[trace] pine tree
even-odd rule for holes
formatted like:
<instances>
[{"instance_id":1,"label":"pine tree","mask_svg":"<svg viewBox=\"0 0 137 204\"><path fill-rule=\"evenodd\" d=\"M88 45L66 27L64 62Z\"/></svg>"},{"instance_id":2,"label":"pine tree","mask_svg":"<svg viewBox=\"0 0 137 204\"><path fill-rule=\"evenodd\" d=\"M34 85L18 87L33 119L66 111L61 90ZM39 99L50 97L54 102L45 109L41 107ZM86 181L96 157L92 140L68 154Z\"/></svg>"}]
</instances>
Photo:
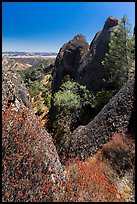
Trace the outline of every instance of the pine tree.
<instances>
[{"instance_id":1,"label":"pine tree","mask_svg":"<svg viewBox=\"0 0 137 204\"><path fill-rule=\"evenodd\" d=\"M130 78L134 75L135 71L135 34L134 32L133 36L132 36L128 39L127 40L127 51L128 63L130 68L128 74L128 78Z\"/></svg>"},{"instance_id":2,"label":"pine tree","mask_svg":"<svg viewBox=\"0 0 137 204\"><path fill-rule=\"evenodd\" d=\"M104 67L104 79L103 79L107 89L109 90L113 90L118 91L122 86L128 79L129 65L129 50L131 50L131 48L129 48L128 44L131 37L130 32L131 34L129 27L127 23L126 17L125 16L120 20L118 25L110 35L110 40L108 52L105 57L104 61L102 63Z\"/></svg>"}]
</instances>

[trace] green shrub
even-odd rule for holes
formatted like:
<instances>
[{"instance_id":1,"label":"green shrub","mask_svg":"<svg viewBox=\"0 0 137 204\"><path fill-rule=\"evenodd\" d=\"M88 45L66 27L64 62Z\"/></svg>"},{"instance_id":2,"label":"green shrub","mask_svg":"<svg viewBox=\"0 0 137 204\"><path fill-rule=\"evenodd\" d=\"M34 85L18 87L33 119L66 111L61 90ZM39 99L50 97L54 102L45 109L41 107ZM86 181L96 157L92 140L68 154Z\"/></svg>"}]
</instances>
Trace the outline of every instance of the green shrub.
<instances>
[{"instance_id":1,"label":"green shrub","mask_svg":"<svg viewBox=\"0 0 137 204\"><path fill-rule=\"evenodd\" d=\"M74 110L79 110L81 108L80 97L80 96L70 90L62 90L64 91L59 91L55 94L54 99L54 106L58 108L58 110L62 110L66 113L67 113Z\"/></svg>"},{"instance_id":2,"label":"green shrub","mask_svg":"<svg viewBox=\"0 0 137 204\"><path fill-rule=\"evenodd\" d=\"M47 107L49 110L51 107L51 95L48 91L47 94L45 98L44 99L44 103Z\"/></svg>"},{"instance_id":3,"label":"green shrub","mask_svg":"<svg viewBox=\"0 0 137 204\"><path fill-rule=\"evenodd\" d=\"M95 114L96 114L101 111L101 110L109 101L113 96L115 94L112 92L108 91L104 88L103 88L94 96L94 100L92 106L92 107L94 110Z\"/></svg>"},{"instance_id":4,"label":"green shrub","mask_svg":"<svg viewBox=\"0 0 137 204\"><path fill-rule=\"evenodd\" d=\"M31 82L29 87L29 91L32 98L33 97L39 94L40 92L41 87L40 83L36 82Z\"/></svg>"},{"instance_id":5,"label":"green shrub","mask_svg":"<svg viewBox=\"0 0 137 204\"><path fill-rule=\"evenodd\" d=\"M60 111L62 111L67 114L72 113L73 113L73 110L76 115L76 112L83 111L83 108L88 105L90 105L91 107L92 101L92 96L88 90L87 91L86 86L83 86L75 82L69 81L68 81L63 84L58 92L54 94L54 99L53 97L54 102L54 106Z\"/></svg>"},{"instance_id":6,"label":"green shrub","mask_svg":"<svg viewBox=\"0 0 137 204\"><path fill-rule=\"evenodd\" d=\"M86 88L86 87L79 84L75 82L70 81L66 81L68 82L63 83L58 92L54 94L53 99L53 103L54 111L52 111L54 115L55 116L51 116L52 118L52 128L54 128L56 136L59 137L60 133L60 129L63 130L63 134L67 135L73 131L77 126L83 124L87 124L87 117L89 122L90 111L93 100L93 98L89 91ZM58 140L58 138L55 139Z\"/></svg>"},{"instance_id":7,"label":"green shrub","mask_svg":"<svg viewBox=\"0 0 137 204\"><path fill-rule=\"evenodd\" d=\"M42 80L43 76L42 78L42 71L40 70L33 70L30 77L32 81L37 81L35 80L39 81Z\"/></svg>"},{"instance_id":8,"label":"green shrub","mask_svg":"<svg viewBox=\"0 0 137 204\"><path fill-rule=\"evenodd\" d=\"M37 103L37 115L41 115L43 106L43 102L39 100Z\"/></svg>"},{"instance_id":9,"label":"green shrub","mask_svg":"<svg viewBox=\"0 0 137 204\"><path fill-rule=\"evenodd\" d=\"M30 79L32 72L31 70L26 70L26 72L25 70L23 74L21 74L22 79L26 85L29 85Z\"/></svg>"}]
</instances>

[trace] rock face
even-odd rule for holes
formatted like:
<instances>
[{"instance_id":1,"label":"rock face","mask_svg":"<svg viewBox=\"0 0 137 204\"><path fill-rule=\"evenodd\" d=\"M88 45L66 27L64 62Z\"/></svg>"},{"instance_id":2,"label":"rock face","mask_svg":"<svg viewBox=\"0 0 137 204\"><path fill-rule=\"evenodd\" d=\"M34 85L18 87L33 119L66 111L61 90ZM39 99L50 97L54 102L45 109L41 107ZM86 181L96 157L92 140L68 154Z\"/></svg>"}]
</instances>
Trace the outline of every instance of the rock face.
<instances>
[{"instance_id":1,"label":"rock face","mask_svg":"<svg viewBox=\"0 0 137 204\"><path fill-rule=\"evenodd\" d=\"M106 21L102 31L97 32L93 40L89 46L84 36L82 35L78 35L68 42L69 43L64 44L60 50L56 59L55 66L52 89L54 94L56 92L64 81L64 77L65 75L69 75L71 79L83 85L86 85L88 89L92 92L96 92L97 91L104 86L103 81L104 71L101 63L104 57L107 50L108 50L108 46L110 34L113 31L114 27L118 25L118 19L111 17L109 17Z\"/></svg>"},{"instance_id":2,"label":"rock face","mask_svg":"<svg viewBox=\"0 0 137 204\"><path fill-rule=\"evenodd\" d=\"M77 81L78 74L80 65L84 56L85 56L88 51L89 45L87 42L86 38L82 35L80 34L78 35L77 35L71 40L67 43L63 45L58 54L56 59L55 64L54 78L52 88L53 93L57 92L59 88L64 81L65 76L69 74L70 78L76 81Z\"/></svg>"},{"instance_id":3,"label":"rock face","mask_svg":"<svg viewBox=\"0 0 137 204\"><path fill-rule=\"evenodd\" d=\"M114 27L118 25L118 19L110 17L106 20L104 27L103 27L102 31L97 32L95 36L90 45L90 53L92 54L91 57L92 55L92 60L97 62L100 63L103 59L108 47L110 32L112 32L114 28Z\"/></svg>"},{"instance_id":4,"label":"rock face","mask_svg":"<svg viewBox=\"0 0 137 204\"><path fill-rule=\"evenodd\" d=\"M48 134L44 127L41 126L40 123L34 113L29 107L29 99L27 99L27 91L21 83L19 75L12 70L3 70L2 98L2 124L2 163L3 167L2 176L2 201L5 202L49 202L56 201L60 198L62 190L58 190L65 188L65 178L66 178L63 167L60 162L56 149L53 143L51 135ZM8 99L12 101L15 99L13 103L8 107L7 106Z\"/></svg>"},{"instance_id":5,"label":"rock face","mask_svg":"<svg viewBox=\"0 0 137 204\"><path fill-rule=\"evenodd\" d=\"M124 131L128 131L132 128L132 135L134 131L134 135L135 133L135 96L134 89L135 81L135 77L134 77L126 83L123 87L108 103L101 111L89 124L84 127L80 128L80 131L78 127L69 138L67 142L65 140L64 149L60 150L60 155L62 154L61 152L67 152L71 153L74 157L78 157L82 159L84 159L90 156L95 153L100 146L108 141L111 137L117 130L121 129Z\"/></svg>"},{"instance_id":6,"label":"rock face","mask_svg":"<svg viewBox=\"0 0 137 204\"><path fill-rule=\"evenodd\" d=\"M5 68L2 72L2 97L4 98L12 101L15 96L15 100L17 99L23 103L26 106L32 109L32 106L30 101L30 97L29 93L27 89L23 83L20 76L16 71L8 69L9 70L5 70Z\"/></svg>"},{"instance_id":7,"label":"rock face","mask_svg":"<svg viewBox=\"0 0 137 204\"><path fill-rule=\"evenodd\" d=\"M14 105L7 109L3 109L2 114L3 120L2 133L2 155L3 153L2 161L3 165L2 178L3 185L2 192L2 198L3 202L32 202L39 201L37 202L55 201L59 198L60 193L59 186L63 188L63 182L65 182L65 176L63 167L60 162L56 149L53 143L52 138L47 132L40 124L33 112L28 108L16 101Z\"/></svg>"},{"instance_id":8,"label":"rock face","mask_svg":"<svg viewBox=\"0 0 137 204\"><path fill-rule=\"evenodd\" d=\"M87 86L87 88L91 91L96 92L105 86L104 82L103 84L104 71L103 67L101 62L102 62L108 49L109 40L110 38L110 34L118 24L118 19L110 17L106 20L106 21L102 31L97 32L95 36L90 45L90 49L87 56L84 58L83 59L83 63L82 63L80 68L82 71L80 72L80 76L77 78L79 79L78 82L82 84Z\"/></svg>"}]
</instances>

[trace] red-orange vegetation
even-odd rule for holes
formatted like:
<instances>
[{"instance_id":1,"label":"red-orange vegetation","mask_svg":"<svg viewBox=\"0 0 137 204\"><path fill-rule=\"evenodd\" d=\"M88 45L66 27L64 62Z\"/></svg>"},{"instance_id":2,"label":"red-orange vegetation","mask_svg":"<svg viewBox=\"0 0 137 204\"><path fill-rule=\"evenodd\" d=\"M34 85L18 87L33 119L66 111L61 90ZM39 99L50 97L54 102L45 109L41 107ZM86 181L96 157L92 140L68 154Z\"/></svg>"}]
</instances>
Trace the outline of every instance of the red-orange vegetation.
<instances>
[{"instance_id":1,"label":"red-orange vegetation","mask_svg":"<svg viewBox=\"0 0 137 204\"><path fill-rule=\"evenodd\" d=\"M113 150L114 149L118 150L123 148L129 151L130 147L132 144L130 137L125 139L124 136L120 135L118 136L115 134L109 142L102 146L101 150L98 151L94 156L90 158L85 161L81 161L77 159L72 159L72 158L66 162L65 167L66 165L66 170L68 174L68 181L66 189L66 201L69 201L69 197L74 202L86 201L89 202L124 202L124 199L116 187L114 181L114 177L116 176L116 172L115 171L109 162L109 161L103 154L104 149L109 149Z\"/></svg>"},{"instance_id":2,"label":"red-orange vegetation","mask_svg":"<svg viewBox=\"0 0 137 204\"><path fill-rule=\"evenodd\" d=\"M42 162L44 159L44 155L39 153L41 149L40 147L35 145L39 142L43 145L42 141L46 139L46 135L42 133L40 136L40 124L27 108L17 109L11 105L8 109L3 110L2 115L2 121L3 139L2 150L3 156L2 160L3 170L2 174L3 188L3 196L5 202L10 202L12 199L13 191L17 192L18 200L19 202L28 200L32 202L50 200L49 192L53 185L53 181L49 180L46 174L43 170ZM71 158L65 163L65 167L68 177L67 182L63 181L61 185L54 189L54 191L63 189L63 196L57 199L58 202L84 202L82 201L91 202L124 202L124 198L119 193L114 184L113 179L116 173L109 162L109 159L104 156L104 152L107 153L107 151L112 152L115 150L123 149L128 152L129 152L132 142L130 139L128 140L123 137L119 137L115 134L111 141L103 146L94 156L84 161L79 161L81 160ZM49 148L49 153L51 154L48 158L48 162L54 158L54 151L50 146L50 142L47 140L47 148ZM36 194L31 197L31 187L34 186ZM53 166L51 166L48 172L54 172L55 170ZM36 154L34 156L34 146L36 150ZM55 182L59 182L57 178Z\"/></svg>"},{"instance_id":3,"label":"red-orange vegetation","mask_svg":"<svg viewBox=\"0 0 137 204\"><path fill-rule=\"evenodd\" d=\"M110 161L111 159L111 154L109 158L109 160L104 153L104 151L108 151L113 153L113 151L117 153L124 151L124 156L129 155L131 155L130 151L135 149L134 148L133 141L131 137L123 134L124 133L115 133L110 141L103 145L101 149L93 156L84 161L81 161L77 159L69 159L65 164L66 169L68 176L68 184L69 193L67 189L66 191L66 202L67 200L68 202L71 197L71 201L76 202L84 201L89 202L124 202L125 200L123 196L125 195L121 195L118 190L115 181L118 176L117 172L114 167L112 162L112 165ZM121 162L121 157L117 157L119 158L115 158ZM129 159L132 157L128 158Z\"/></svg>"},{"instance_id":4,"label":"red-orange vegetation","mask_svg":"<svg viewBox=\"0 0 137 204\"><path fill-rule=\"evenodd\" d=\"M4 202L10 202L15 200L19 202L24 201L46 201L46 198L49 202L51 199L48 194L53 184L49 179L47 175L47 171L43 172L43 168L42 161L45 159L44 156L41 156L41 146L45 144L41 142L46 140L47 135L43 133L40 123L29 109L23 106L18 107L16 104L12 105L11 106L2 110L2 133L3 131L2 138L2 162L3 166L2 177L3 185L2 194ZM45 192L44 196L47 196L43 198L42 192ZM50 142L48 147L50 150ZM35 191L31 190L35 187ZM49 162L48 159L47 157L47 162ZM51 169L54 171L54 168Z\"/></svg>"},{"instance_id":5,"label":"red-orange vegetation","mask_svg":"<svg viewBox=\"0 0 137 204\"><path fill-rule=\"evenodd\" d=\"M105 175L102 169L95 163L92 164L92 166L89 166L87 161L84 162L80 161L74 160L74 163L70 162L70 165L65 167L67 170L69 175L67 187L66 185L66 201L70 201L69 200L70 197L73 202L87 201L88 202L99 202L118 201L120 202L122 198L121 199L121 195L119 199L117 195L118 194L117 189L111 184L110 183L110 179L106 176Z\"/></svg>"}]
</instances>

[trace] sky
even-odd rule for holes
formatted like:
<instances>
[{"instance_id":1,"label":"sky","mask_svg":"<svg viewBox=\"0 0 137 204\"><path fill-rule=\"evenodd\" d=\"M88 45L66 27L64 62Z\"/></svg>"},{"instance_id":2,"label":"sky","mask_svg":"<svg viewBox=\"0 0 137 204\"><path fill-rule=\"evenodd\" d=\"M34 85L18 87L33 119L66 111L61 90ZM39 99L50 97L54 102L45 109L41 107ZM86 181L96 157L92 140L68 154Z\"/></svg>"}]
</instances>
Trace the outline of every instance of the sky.
<instances>
[{"instance_id":1,"label":"sky","mask_svg":"<svg viewBox=\"0 0 137 204\"><path fill-rule=\"evenodd\" d=\"M133 29L135 24L135 2L2 2L2 51L28 51L33 52L37 51L50 52L58 52L62 45L72 39L75 35L79 34L83 34L86 38L89 44L91 42L97 32L102 29L107 18L110 16L116 17L120 19L124 15L126 15Z\"/></svg>"}]
</instances>

